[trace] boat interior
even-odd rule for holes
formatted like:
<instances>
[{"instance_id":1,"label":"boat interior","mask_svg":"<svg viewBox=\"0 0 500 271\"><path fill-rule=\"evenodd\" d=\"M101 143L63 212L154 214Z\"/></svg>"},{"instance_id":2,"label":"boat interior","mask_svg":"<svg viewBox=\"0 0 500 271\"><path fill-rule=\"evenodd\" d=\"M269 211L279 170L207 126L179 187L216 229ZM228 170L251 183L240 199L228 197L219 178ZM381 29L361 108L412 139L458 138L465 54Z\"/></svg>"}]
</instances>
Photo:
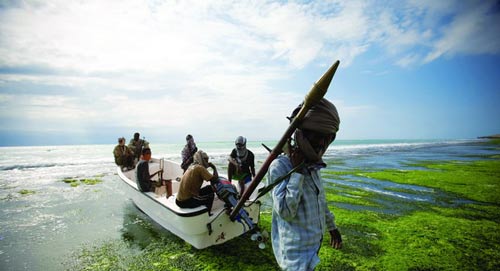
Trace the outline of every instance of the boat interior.
<instances>
[{"instance_id":1,"label":"boat interior","mask_svg":"<svg viewBox=\"0 0 500 271\"><path fill-rule=\"evenodd\" d=\"M168 208L179 216L195 216L204 213L208 213L209 210L204 206L200 206L195 208L181 208L174 202L180 185L180 181L183 174L183 171L179 164L174 162L162 159L152 158L149 164L149 170L151 174L162 168L164 169L162 177L165 180L170 181L171 185L171 195L167 194L168 189L165 187L156 189L156 192L145 192L144 194L148 196L152 199ZM135 169L128 170L124 169L120 172L127 178L123 180L129 185L138 190L137 187ZM220 213L225 211L225 202L215 195L215 196L211 212L213 217L220 214ZM239 186L237 182L233 180L232 184L233 184L238 192L239 194ZM159 181L160 176L156 175L151 180ZM209 182L205 181L202 187L210 184ZM256 192L250 197L250 199L255 198Z\"/></svg>"}]
</instances>

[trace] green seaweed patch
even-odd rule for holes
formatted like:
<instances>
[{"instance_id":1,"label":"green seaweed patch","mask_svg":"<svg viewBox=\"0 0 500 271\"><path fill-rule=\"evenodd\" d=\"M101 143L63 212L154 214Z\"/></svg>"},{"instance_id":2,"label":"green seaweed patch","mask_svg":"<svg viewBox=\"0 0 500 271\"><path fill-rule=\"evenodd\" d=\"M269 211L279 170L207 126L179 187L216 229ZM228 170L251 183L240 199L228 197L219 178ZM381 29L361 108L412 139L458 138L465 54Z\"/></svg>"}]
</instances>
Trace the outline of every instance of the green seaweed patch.
<instances>
[{"instance_id":1,"label":"green seaweed patch","mask_svg":"<svg viewBox=\"0 0 500 271\"><path fill-rule=\"evenodd\" d=\"M91 246L85 246L79 250L72 253L73 254L67 261L63 263L68 269L66 270L127 270L127 266L131 265L135 259L134 251L128 247L126 243L120 240L118 241L111 241Z\"/></svg>"},{"instance_id":2,"label":"green seaweed patch","mask_svg":"<svg viewBox=\"0 0 500 271\"><path fill-rule=\"evenodd\" d=\"M33 190L23 189L18 192L22 195L29 195L34 194L37 192Z\"/></svg>"},{"instance_id":3,"label":"green seaweed patch","mask_svg":"<svg viewBox=\"0 0 500 271\"><path fill-rule=\"evenodd\" d=\"M99 183L102 183L102 180L98 179L82 179L79 181L87 185L95 185Z\"/></svg>"},{"instance_id":4,"label":"green seaweed patch","mask_svg":"<svg viewBox=\"0 0 500 271\"><path fill-rule=\"evenodd\" d=\"M487 143L487 144L494 145L500 145L500 139L498 138L494 138L496 139L490 139Z\"/></svg>"},{"instance_id":5,"label":"green seaweed patch","mask_svg":"<svg viewBox=\"0 0 500 271\"><path fill-rule=\"evenodd\" d=\"M389 215L367 211L352 211L344 209L332 208L336 218L336 223L342 235L343 241L343 246L341 250L336 250L330 247L331 238L327 233L323 239L322 247L319 251L320 263L315 270L329 271L330 270L378 270L375 266L379 257L384 254L384 247L379 243L384 237L382 232L377 228L378 221L389 221L394 218Z\"/></svg>"},{"instance_id":6,"label":"green seaweed patch","mask_svg":"<svg viewBox=\"0 0 500 271\"><path fill-rule=\"evenodd\" d=\"M404 216L394 216L367 211L354 212L343 209L335 209L336 221L343 238L343 249L335 250L329 247L330 237L325 235L322 247L319 253L321 261L316 270L462 270L466 265L468 270L497 270L500 266L500 235L498 222L488 220L500 211L499 207L478 205L473 208L431 208L427 211L420 211ZM479 212L484 214L483 220L476 216Z\"/></svg>"},{"instance_id":7,"label":"green seaweed patch","mask_svg":"<svg viewBox=\"0 0 500 271\"><path fill-rule=\"evenodd\" d=\"M61 180L65 183L71 183L78 182L78 180L74 179L63 179L65 180Z\"/></svg>"},{"instance_id":8,"label":"green seaweed patch","mask_svg":"<svg viewBox=\"0 0 500 271\"><path fill-rule=\"evenodd\" d=\"M466 162L460 161L454 161L437 163L431 162L415 163L414 166L424 167L430 170L398 170L390 169L374 172L359 172L355 175L383 180L387 180L399 183L412 184L434 188L438 188L445 191L457 194L465 198L477 201L488 203L500 204L500 160L481 160L479 161L470 161Z\"/></svg>"},{"instance_id":9,"label":"green seaweed patch","mask_svg":"<svg viewBox=\"0 0 500 271\"><path fill-rule=\"evenodd\" d=\"M353 189L346 191L338 192L336 189L332 188L325 187L326 197L327 202L347 203L348 204L365 206L380 207L379 205L374 203L370 200L373 196L373 193L357 189Z\"/></svg>"},{"instance_id":10,"label":"green seaweed patch","mask_svg":"<svg viewBox=\"0 0 500 271\"><path fill-rule=\"evenodd\" d=\"M128 247L123 240L109 242L89 248L85 248L76 253L73 260L67 264L69 270L187 270L220 270L224 271L235 270L255 270L260 271L279 270L274 258L270 244L263 250L257 248L258 243L250 240L250 236L247 234L223 244L205 249L198 250L178 238L160 238L154 239L144 248L139 250Z\"/></svg>"},{"instance_id":11,"label":"green seaweed patch","mask_svg":"<svg viewBox=\"0 0 500 271\"><path fill-rule=\"evenodd\" d=\"M402 217L394 222L390 223L379 223L379 228L384 231L383 245L386 250L386 254L380 257L380 269L389 270L457 270L463 269L465 263L476 270L494 270L500 267L500 235L498 231L498 224L492 221L480 220L480 221L465 219L460 217L446 215L447 209L443 215L435 212L417 212L409 216Z\"/></svg>"},{"instance_id":12,"label":"green seaweed patch","mask_svg":"<svg viewBox=\"0 0 500 271\"><path fill-rule=\"evenodd\" d=\"M71 187L76 187L80 185L79 181L75 179L64 179L63 182L69 184L70 184Z\"/></svg>"},{"instance_id":13,"label":"green seaweed patch","mask_svg":"<svg viewBox=\"0 0 500 271\"><path fill-rule=\"evenodd\" d=\"M62 180L65 183L70 184L71 187L76 187L80 185L80 184L91 185L95 185L99 183L102 183L102 180L98 179L68 179L70 178Z\"/></svg>"}]
</instances>

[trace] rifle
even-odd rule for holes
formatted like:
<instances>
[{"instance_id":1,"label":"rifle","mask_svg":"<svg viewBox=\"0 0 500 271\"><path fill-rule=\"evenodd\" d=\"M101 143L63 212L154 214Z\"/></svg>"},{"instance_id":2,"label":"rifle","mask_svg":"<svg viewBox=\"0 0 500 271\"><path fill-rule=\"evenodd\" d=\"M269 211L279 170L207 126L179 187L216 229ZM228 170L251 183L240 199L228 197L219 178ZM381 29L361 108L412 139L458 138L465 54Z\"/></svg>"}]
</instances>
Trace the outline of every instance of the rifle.
<instances>
[{"instance_id":1,"label":"rifle","mask_svg":"<svg viewBox=\"0 0 500 271\"><path fill-rule=\"evenodd\" d=\"M278 155L282 153L282 148L290 137L294 132L311 107L320 101L326 93L340 62L337 60L312 87L310 91L306 95L303 102L303 105L298 114L294 117L289 126L277 144L267 158L240 199L230 214L230 219L234 221L240 210L261 181L266 173L271 163Z\"/></svg>"}]
</instances>

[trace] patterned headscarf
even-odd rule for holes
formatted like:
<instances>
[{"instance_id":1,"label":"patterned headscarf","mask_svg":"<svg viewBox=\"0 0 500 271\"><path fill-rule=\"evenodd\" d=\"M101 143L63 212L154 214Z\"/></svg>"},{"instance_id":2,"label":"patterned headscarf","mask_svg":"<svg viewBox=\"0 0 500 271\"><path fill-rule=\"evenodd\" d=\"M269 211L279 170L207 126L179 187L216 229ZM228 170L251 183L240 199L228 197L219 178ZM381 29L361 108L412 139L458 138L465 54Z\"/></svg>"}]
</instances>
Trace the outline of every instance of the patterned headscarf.
<instances>
[{"instance_id":1,"label":"patterned headscarf","mask_svg":"<svg viewBox=\"0 0 500 271\"><path fill-rule=\"evenodd\" d=\"M242 136L238 136L235 141L236 148L236 152L237 156L236 158L239 164L240 164L246 160L248 156L248 151L246 147L246 138Z\"/></svg>"}]
</instances>

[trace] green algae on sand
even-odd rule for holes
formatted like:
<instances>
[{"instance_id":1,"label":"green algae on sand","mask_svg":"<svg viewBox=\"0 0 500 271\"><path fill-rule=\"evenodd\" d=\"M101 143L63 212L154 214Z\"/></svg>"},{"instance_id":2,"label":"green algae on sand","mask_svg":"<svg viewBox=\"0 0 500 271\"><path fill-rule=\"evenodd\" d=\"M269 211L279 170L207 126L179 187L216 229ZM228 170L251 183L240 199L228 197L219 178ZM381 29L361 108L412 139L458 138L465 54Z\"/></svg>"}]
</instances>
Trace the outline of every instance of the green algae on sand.
<instances>
[{"instance_id":1,"label":"green algae on sand","mask_svg":"<svg viewBox=\"0 0 500 271\"><path fill-rule=\"evenodd\" d=\"M28 195L37 193L33 190L23 189L18 192L22 195Z\"/></svg>"},{"instance_id":2,"label":"green algae on sand","mask_svg":"<svg viewBox=\"0 0 500 271\"><path fill-rule=\"evenodd\" d=\"M95 185L102 182L102 180L98 179L76 179L69 178L62 180L65 183L70 184L71 187L76 187L80 185L80 184L91 185Z\"/></svg>"},{"instance_id":3,"label":"green algae on sand","mask_svg":"<svg viewBox=\"0 0 500 271\"><path fill-rule=\"evenodd\" d=\"M316 270L495 270L500 270L500 203L499 199L500 179L500 161L491 156L493 160L433 162L424 162L410 165L425 168L420 170L400 170L390 169L378 171L353 170L339 175L351 175L393 182L431 187L471 201L451 208L440 207L430 203L422 204L422 208L412 212L394 215L370 211L354 211L331 206L337 218L337 222L344 237L344 247L340 252L326 248L328 240L324 241L323 247L320 251L321 264ZM374 198L368 194L359 204L364 205ZM334 200L340 202L352 201L352 198L344 199L340 196Z\"/></svg>"},{"instance_id":4,"label":"green algae on sand","mask_svg":"<svg viewBox=\"0 0 500 271\"><path fill-rule=\"evenodd\" d=\"M424 167L430 170L397 170L391 169L373 172L359 172L355 175L382 180L387 180L399 183L413 184L440 189L447 192L454 193L460 196L471 200L488 203L500 204L500 160L481 160L465 162L461 161L437 162L429 162L415 163L410 166Z\"/></svg>"},{"instance_id":5,"label":"green algae on sand","mask_svg":"<svg viewBox=\"0 0 500 271\"><path fill-rule=\"evenodd\" d=\"M339 193L336 185L326 183L327 199L331 203L330 208L335 214L337 224L343 236L344 244L342 250L334 250L329 245L330 237L326 234L319 254L321 261L316 270L324 271L337 270L500 270L500 203L498 199L500 182L500 161L493 156L488 160L461 162L456 161L424 162L412 165L423 169L416 169L365 171L358 169L341 173L327 172L323 174L340 178L346 175L430 187L470 201L453 207L444 207L431 203L418 203L422 206L414 211L391 214L369 210L355 211L337 206L338 201L376 208L380 195L368 191L356 190ZM221 245L201 250L196 250L177 237L155 239L139 250L124 249L130 254L123 261L123 245L130 246L125 242L119 246L109 245L116 241L88 250L78 255L76 263L67 267L73 270L268 270L278 270L269 241L265 250L259 250L255 242L251 241L247 234ZM271 216L269 212L263 211L260 218L260 227L271 232Z\"/></svg>"}]
</instances>

